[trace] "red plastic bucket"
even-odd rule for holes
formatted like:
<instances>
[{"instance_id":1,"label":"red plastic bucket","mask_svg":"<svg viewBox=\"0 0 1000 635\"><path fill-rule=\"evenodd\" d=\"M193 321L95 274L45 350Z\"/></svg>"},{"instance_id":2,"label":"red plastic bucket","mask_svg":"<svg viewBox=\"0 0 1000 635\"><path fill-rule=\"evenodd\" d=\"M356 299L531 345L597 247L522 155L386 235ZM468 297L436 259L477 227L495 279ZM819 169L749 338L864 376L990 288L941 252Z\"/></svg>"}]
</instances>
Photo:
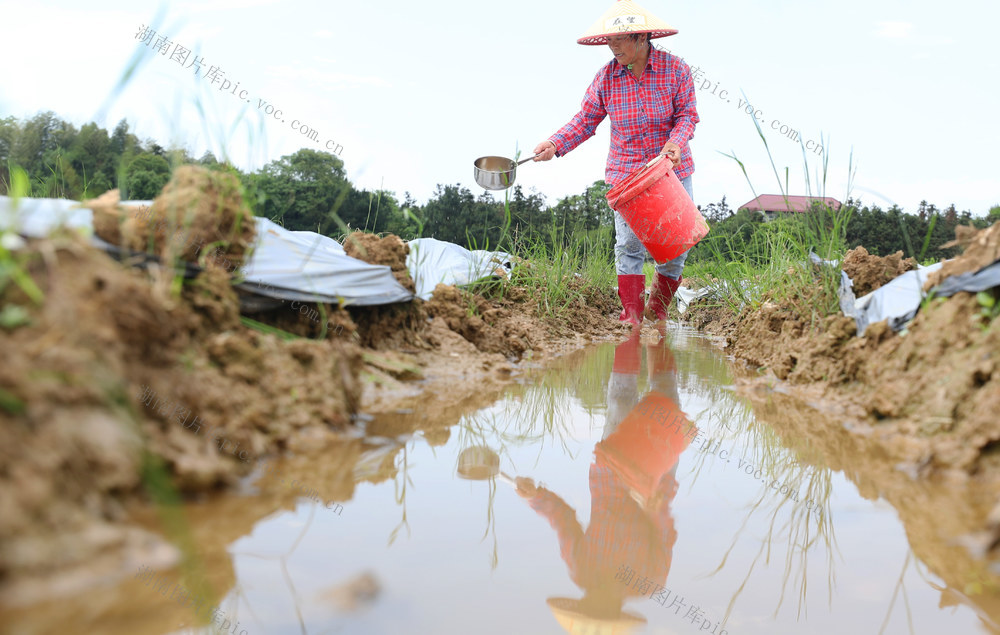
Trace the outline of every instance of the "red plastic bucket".
<instances>
[{"instance_id":1,"label":"red plastic bucket","mask_svg":"<svg viewBox=\"0 0 1000 635\"><path fill-rule=\"evenodd\" d=\"M699 242L710 231L707 223L672 170L670 161L659 155L608 192L606 196L611 207L621 215L656 262L661 263L674 259Z\"/></svg>"}]
</instances>

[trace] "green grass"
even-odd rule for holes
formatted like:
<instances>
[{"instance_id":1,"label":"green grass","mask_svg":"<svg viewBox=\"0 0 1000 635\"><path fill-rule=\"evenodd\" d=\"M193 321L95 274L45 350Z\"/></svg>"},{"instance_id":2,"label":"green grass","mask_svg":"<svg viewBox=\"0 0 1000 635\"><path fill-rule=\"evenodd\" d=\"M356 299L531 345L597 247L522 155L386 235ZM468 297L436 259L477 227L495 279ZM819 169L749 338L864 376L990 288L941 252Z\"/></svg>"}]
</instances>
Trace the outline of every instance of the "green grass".
<instances>
[{"instance_id":1,"label":"green grass","mask_svg":"<svg viewBox=\"0 0 1000 635\"><path fill-rule=\"evenodd\" d=\"M765 301L783 303L794 308L805 320L813 324L824 317L839 311L838 292L840 281L840 264L847 250L846 229L855 208L847 203L836 209L816 202L810 212L783 215L771 222L745 224L736 231L711 232L696 248L686 268L685 278L699 286L715 290L720 303L735 314L747 308L756 309ZM814 182L810 177L809 159L803 145L804 195L822 198L826 196L829 156L824 148ZM776 166L763 132L755 120L782 197L789 196L789 171L787 167L781 173ZM748 176L745 164L734 154L724 154L739 166L756 198L758 191ZM855 168L852 152L848 167L848 201ZM831 266L814 265L810 260L811 253L835 264Z\"/></svg>"},{"instance_id":2,"label":"green grass","mask_svg":"<svg viewBox=\"0 0 1000 635\"><path fill-rule=\"evenodd\" d=\"M591 288L598 292L613 288L615 272L609 238L602 236L595 239L574 234L570 239L567 247L559 247L564 243L560 228L551 227L548 242L540 237L522 236L514 239L514 253L528 262L514 268L513 279L518 285L530 288L534 291L541 314L546 317L561 317Z\"/></svg>"}]
</instances>

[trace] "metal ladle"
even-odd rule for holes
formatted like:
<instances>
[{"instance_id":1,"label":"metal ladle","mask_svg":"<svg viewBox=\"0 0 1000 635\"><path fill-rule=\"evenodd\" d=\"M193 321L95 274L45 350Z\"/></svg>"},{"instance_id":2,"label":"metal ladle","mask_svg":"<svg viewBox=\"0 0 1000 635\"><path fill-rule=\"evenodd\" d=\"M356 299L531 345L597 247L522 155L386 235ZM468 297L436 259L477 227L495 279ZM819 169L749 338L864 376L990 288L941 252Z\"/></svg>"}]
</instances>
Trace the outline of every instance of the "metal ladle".
<instances>
[{"instance_id":1,"label":"metal ladle","mask_svg":"<svg viewBox=\"0 0 1000 635\"><path fill-rule=\"evenodd\" d=\"M474 173L477 184L488 190L503 190L509 188L515 182L517 166L534 159L540 155L535 155L517 162L507 158L498 156L487 156L476 159L474 163Z\"/></svg>"},{"instance_id":2,"label":"metal ladle","mask_svg":"<svg viewBox=\"0 0 1000 635\"><path fill-rule=\"evenodd\" d=\"M475 446L464 449L459 455L457 472L459 477L469 480L486 480L498 476L503 480L516 488L516 482L513 478L501 471L500 466L500 458L494 451L485 446Z\"/></svg>"}]
</instances>

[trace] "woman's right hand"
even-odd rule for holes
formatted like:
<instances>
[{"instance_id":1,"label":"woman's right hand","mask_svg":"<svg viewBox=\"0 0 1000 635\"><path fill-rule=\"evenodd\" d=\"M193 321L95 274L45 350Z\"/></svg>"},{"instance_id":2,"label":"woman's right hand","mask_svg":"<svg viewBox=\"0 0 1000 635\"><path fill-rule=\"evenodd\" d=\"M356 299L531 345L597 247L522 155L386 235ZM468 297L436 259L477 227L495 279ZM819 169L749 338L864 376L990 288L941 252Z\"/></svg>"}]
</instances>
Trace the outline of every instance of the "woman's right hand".
<instances>
[{"instance_id":1,"label":"woman's right hand","mask_svg":"<svg viewBox=\"0 0 1000 635\"><path fill-rule=\"evenodd\" d=\"M518 495L524 498L533 498L537 493L538 489L533 480L526 477L517 477L515 480Z\"/></svg>"},{"instance_id":2,"label":"woman's right hand","mask_svg":"<svg viewBox=\"0 0 1000 635\"><path fill-rule=\"evenodd\" d=\"M556 148L552 141L546 140L536 146L534 150L535 157L534 161L547 161L551 159L555 156Z\"/></svg>"}]
</instances>

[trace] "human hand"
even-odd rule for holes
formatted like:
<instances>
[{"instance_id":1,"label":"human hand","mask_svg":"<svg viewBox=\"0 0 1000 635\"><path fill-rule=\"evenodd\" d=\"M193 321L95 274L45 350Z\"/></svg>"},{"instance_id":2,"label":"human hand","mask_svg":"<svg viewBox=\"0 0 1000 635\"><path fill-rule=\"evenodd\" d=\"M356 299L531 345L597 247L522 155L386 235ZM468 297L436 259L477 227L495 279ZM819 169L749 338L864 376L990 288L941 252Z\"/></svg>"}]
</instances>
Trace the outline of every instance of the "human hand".
<instances>
[{"instance_id":1,"label":"human hand","mask_svg":"<svg viewBox=\"0 0 1000 635\"><path fill-rule=\"evenodd\" d=\"M675 167L680 164L680 148L678 144L668 141L664 146L660 153L662 155L666 155L672 162Z\"/></svg>"},{"instance_id":2,"label":"human hand","mask_svg":"<svg viewBox=\"0 0 1000 635\"><path fill-rule=\"evenodd\" d=\"M553 158L556 152L556 146L550 141L546 140L536 146L533 152L537 155L533 161L547 161Z\"/></svg>"},{"instance_id":3,"label":"human hand","mask_svg":"<svg viewBox=\"0 0 1000 635\"><path fill-rule=\"evenodd\" d=\"M524 498L531 498L537 494L537 488L532 479L525 477L517 477L515 480L518 495Z\"/></svg>"}]
</instances>

